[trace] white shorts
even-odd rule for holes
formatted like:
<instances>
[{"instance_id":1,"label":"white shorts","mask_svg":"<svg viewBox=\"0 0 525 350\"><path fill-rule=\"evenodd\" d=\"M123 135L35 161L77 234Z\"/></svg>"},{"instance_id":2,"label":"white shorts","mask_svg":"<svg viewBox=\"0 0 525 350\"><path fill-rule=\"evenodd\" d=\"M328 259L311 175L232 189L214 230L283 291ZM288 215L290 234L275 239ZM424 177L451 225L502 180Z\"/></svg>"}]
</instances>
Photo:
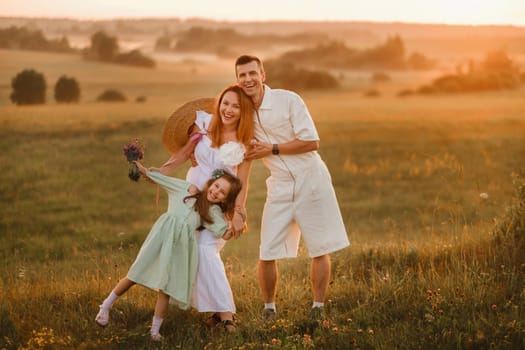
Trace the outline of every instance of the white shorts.
<instances>
[{"instance_id":1,"label":"white shorts","mask_svg":"<svg viewBox=\"0 0 525 350\"><path fill-rule=\"evenodd\" d=\"M261 227L260 260L273 260L296 257L298 252L299 242L302 235L309 252L310 257L316 257L331 253L348 246L349 242L329 173L323 161L319 160L316 166L294 175L294 178L287 176L280 178L271 175L266 181L267 189L267 198L264 208Z\"/></svg>"}]
</instances>

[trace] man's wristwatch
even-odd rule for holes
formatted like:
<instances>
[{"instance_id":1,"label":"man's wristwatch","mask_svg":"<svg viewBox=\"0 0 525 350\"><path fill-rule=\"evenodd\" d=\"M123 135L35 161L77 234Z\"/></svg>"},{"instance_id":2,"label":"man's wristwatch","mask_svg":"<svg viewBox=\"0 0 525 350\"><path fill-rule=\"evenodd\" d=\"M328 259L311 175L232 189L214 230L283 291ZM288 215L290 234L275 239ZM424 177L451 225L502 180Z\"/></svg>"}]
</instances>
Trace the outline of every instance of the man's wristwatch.
<instances>
[{"instance_id":1,"label":"man's wristwatch","mask_svg":"<svg viewBox=\"0 0 525 350\"><path fill-rule=\"evenodd\" d=\"M279 153L279 151L278 144L273 144L272 149L272 154L274 155L278 155Z\"/></svg>"}]
</instances>

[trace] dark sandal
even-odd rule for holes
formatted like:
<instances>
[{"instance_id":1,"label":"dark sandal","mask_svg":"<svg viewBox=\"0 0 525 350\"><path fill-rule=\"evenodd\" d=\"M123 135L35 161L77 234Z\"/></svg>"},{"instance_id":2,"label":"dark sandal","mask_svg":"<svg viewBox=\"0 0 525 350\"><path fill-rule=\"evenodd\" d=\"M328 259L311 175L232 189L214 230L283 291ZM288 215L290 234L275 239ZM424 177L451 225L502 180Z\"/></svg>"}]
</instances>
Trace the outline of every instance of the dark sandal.
<instances>
[{"instance_id":1,"label":"dark sandal","mask_svg":"<svg viewBox=\"0 0 525 350\"><path fill-rule=\"evenodd\" d=\"M220 317L217 313L214 313L214 314L208 317L205 321L206 325L207 325L210 327L214 327L222 322L221 318Z\"/></svg>"},{"instance_id":2,"label":"dark sandal","mask_svg":"<svg viewBox=\"0 0 525 350\"><path fill-rule=\"evenodd\" d=\"M234 322L231 320L222 320L222 324L226 332L231 333L232 333L236 332L236 328Z\"/></svg>"}]
</instances>

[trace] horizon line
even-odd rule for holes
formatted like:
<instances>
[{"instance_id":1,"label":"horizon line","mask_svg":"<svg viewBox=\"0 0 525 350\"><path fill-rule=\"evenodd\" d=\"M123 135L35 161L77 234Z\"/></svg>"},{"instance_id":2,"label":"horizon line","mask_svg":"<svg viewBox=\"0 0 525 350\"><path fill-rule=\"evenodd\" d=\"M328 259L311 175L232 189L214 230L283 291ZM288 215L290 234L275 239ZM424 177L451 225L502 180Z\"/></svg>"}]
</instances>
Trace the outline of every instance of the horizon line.
<instances>
[{"instance_id":1,"label":"horizon line","mask_svg":"<svg viewBox=\"0 0 525 350\"><path fill-rule=\"evenodd\" d=\"M90 17L82 18L78 17L48 16L24 16L12 15L8 16L0 15L0 19L34 19L57 20L65 20L83 22L90 22L122 21L125 20L129 21L152 20L178 20L184 22L196 20L224 23L266 23L270 22L293 23L361 23L384 24L424 25L451 26L478 27L514 27L525 28L525 24L507 23L481 23L475 24L451 22L424 22L396 20L377 20L355 19L250 19L220 19L209 17L187 16L189 17L173 16L148 16L140 17L136 16L120 17Z\"/></svg>"}]
</instances>

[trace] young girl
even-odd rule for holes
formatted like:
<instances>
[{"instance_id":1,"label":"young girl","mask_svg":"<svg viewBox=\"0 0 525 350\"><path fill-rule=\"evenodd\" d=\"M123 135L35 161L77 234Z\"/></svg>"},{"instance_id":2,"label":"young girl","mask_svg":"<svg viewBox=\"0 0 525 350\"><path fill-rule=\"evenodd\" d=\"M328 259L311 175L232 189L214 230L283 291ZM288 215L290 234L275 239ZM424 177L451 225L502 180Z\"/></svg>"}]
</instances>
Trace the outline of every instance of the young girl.
<instances>
[{"instance_id":1,"label":"young girl","mask_svg":"<svg viewBox=\"0 0 525 350\"><path fill-rule=\"evenodd\" d=\"M231 232L224 218L225 214L232 216L235 205L235 200L242 187L239 179L223 170L216 171L200 192L195 186L186 181L166 176L157 171L148 171L140 162L135 162L142 174L161 186L167 191L169 203L167 211L158 218L144 242L135 261L128 272L127 277L120 281L102 304L95 320L101 326L105 327L109 321L109 311L116 299L137 283L159 291L150 333L153 340L161 340L159 332L170 298L182 309L187 309L190 305L198 262L198 252L196 230L202 226L224 240L230 238Z\"/></svg>"}]
</instances>

